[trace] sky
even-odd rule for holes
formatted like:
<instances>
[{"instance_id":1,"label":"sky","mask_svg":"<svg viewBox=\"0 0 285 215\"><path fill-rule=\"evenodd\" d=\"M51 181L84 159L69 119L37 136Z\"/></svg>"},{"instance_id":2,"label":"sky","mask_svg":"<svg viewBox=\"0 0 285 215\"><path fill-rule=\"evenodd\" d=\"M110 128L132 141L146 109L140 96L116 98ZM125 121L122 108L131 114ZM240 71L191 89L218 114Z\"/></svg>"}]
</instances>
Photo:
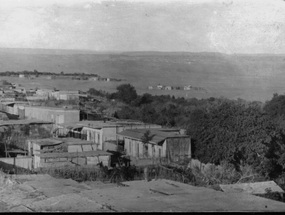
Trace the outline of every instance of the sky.
<instances>
[{"instance_id":1,"label":"sky","mask_svg":"<svg viewBox=\"0 0 285 215\"><path fill-rule=\"evenodd\" d=\"M285 0L279 0L163 0L113 0L109 1L89 0L0 0L0 48L29 48L62 49L103 51L138 51L201 52L244 53L253 54L258 53L285 54Z\"/></svg>"}]
</instances>

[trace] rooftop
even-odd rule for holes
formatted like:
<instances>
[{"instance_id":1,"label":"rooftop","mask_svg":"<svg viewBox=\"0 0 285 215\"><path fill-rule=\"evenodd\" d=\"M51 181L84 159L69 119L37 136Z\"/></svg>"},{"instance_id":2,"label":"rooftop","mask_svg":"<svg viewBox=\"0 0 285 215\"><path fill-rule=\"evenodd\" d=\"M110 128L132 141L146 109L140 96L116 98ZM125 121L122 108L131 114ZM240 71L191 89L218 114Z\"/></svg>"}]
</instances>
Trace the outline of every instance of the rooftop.
<instances>
[{"instance_id":1,"label":"rooftop","mask_svg":"<svg viewBox=\"0 0 285 215\"><path fill-rule=\"evenodd\" d=\"M54 153L49 153L39 154L35 155L38 156L42 158L68 158L85 157L89 157L104 156L112 155L111 153L103 151L97 150L98 151L94 151L76 152L72 152Z\"/></svg>"},{"instance_id":2,"label":"rooftop","mask_svg":"<svg viewBox=\"0 0 285 215\"><path fill-rule=\"evenodd\" d=\"M22 101L1 101L1 104L6 105L10 105L14 104L21 105L28 105L29 103L30 102Z\"/></svg>"},{"instance_id":3,"label":"rooftop","mask_svg":"<svg viewBox=\"0 0 285 215\"><path fill-rule=\"evenodd\" d=\"M47 146L58 145L64 142L58 139L52 138L46 138L44 139L37 139L31 140L31 141L36 143L41 146Z\"/></svg>"},{"instance_id":4,"label":"rooftop","mask_svg":"<svg viewBox=\"0 0 285 215\"><path fill-rule=\"evenodd\" d=\"M76 138L46 138L44 139L33 139L32 142L35 142L39 145L57 145L63 143L64 143L68 145L90 145L90 144L94 145L97 144L91 141L83 140Z\"/></svg>"},{"instance_id":5,"label":"rooftop","mask_svg":"<svg viewBox=\"0 0 285 215\"><path fill-rule=\"evenodd\" d=\"M141 140L142 136L149 130L150 132L150 136L154 135L153 136L152 140L149 142L156 144L161 142L168 138L183 138L188 137L190 136L178 134L177 132L167 132L160 129L127 129L117 134L119 135L135 139L140 140Z\"/></svg>"},{"instance_id":6,"label":"rooftop","mask_svg":"<svg viewBox=\"0 0 285 215\"><path fill-rule=\"evenodd\" d=\"M122 182L123 186L119 186L116 184L106 184L102 182L95 181L77 182L71 179L61 179L52 177L46 174L34 174L24 175L14 174L10 176L19 184L19 189L15 189L1 192L1 201L8 204L11 210L16 208L15 212L44 212L48 211L55 212L63 211L74 212L124 212L128 213L135 212L201 212L285 212L285 203L242 193L226 193L202 187L197 187L169 180L161 179L147 182L139 180L135 181ZM31 195L27 198L27 190L32 192L36 195ZM19 211L19 205L23 208ZM15 202L10 200L15 198Z\"/></svg>"},{"instance_id":7,"label":"rooftop","mask_svg":"<svg viewBox=\"0 0 285 215\"><path fill-rule=\"evenodd\" d=\"M56 107L41 106L26 106L26 108L34 108L47 109L61 111L77 112L79 112L79 110L75 109L60 108Z\"/></svg>"},{"instance_id":8,"label":"rooftop","mask_svg":"<svg viewBox=\"0 0 285 215\"><path fill-rule=\"evenodd\" d=\"M58 91L55 91L55 93L64 94L79 94L79 90L75 91L67 91L62 90Z\"/></svg>"},{"instance_id":9,"label":"rooftop","mask_svg":"<svg viewBox=\"0 0 285 215\"><path fill-rule=\"evenodd\" d=\"M264 182L246 183L235 184L225 185L220 185L221 189L225 192L245 193L250 194L265 194L270 191L271 192L285 193L284 192L274 181L266 181Z\"/></svg>"},{"instance_id":10,"label":"rooftop","mask_svg":"<svg viewBox=\"0 0 285 215\"><path fill-rule=\"evenodd\" d=\"M67 128L69 127L74 129L74 128L79 126L85 127L98 128L98 129L106 127L110 127L129 126L136 125L155 126L160 127L162 126L152 124L148 124L138 121L129 120L107 121L100 120L96 121L91 121L85 120L87 121L83 121L71 123L65 123L61 124L62 126Z\"/></svg>"},{"instance_id":11,"label":"rooftop","mask_svg":"<svg viewBox=\"0 0 285 215\"><path fill-rule=\"evenodd\" d=\"M37 120L25 119L21 119L23 120L10 120L6 121L0 120L0 126L18 125L23 125L38 124L52 124L52 122Z\"/></svg>"},{"instance_id":12,"label":"rooftop","mask_svg":"<svg viewBox=\"0 0 285 215\"><path fill-rule=\"evenodd\" d=\"M61 140L68 145L90 145L90 144L94 145L97 144L91 141L83 140L75 138L57 138L57 140Z\"/></svg>"}]
</instances>

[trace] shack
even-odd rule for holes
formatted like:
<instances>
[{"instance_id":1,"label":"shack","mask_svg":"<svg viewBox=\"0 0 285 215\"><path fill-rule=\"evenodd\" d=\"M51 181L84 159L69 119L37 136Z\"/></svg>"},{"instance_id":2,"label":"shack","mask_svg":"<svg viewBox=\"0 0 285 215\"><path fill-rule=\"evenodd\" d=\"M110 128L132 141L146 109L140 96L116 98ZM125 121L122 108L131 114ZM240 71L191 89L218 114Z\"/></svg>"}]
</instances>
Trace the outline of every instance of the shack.
<instances>
[{"instance_id":1,"label":"shack","mask_svg":"<svg viewBox=\"0 0 285 215\"><path fill-rule=\"evenodd\" d=\"M67 151L70 152L81 152L92 151L96 151L98 146L99 145L91 141L81 140L82 139L68 138L61 138L67 146Z\"/></svg>"},{"instance_id":2,"label":"shack","mask_svg":"<svg viewBox=\"0 0 285 215\"><path fill-rule=\"evenodd\" d=\"M118 120L106 121L99 120L101 121L83 121L71 123L64 123L57 125L57 128L54 133L59 136L65 136L72 137L94 142L94 143L98 144L98 150L105 150L110 149L108 142L105 148L104 142L111 140L117 140L117 133L127 129L134 129L161 128L160 125L151 124L147 124L139 121L125 120Z\"/></svg>"},{"instance_id":3,"label":"shack","mask_svg":"<svg viewBox=\"0 0 285 215\"><path fill-rule=\"evenodd\" d=\"M96 151L72 152L54 153L35 154L35 160L40 161L35 163L33 168L48 167L63 166L67 164L73 165L88 166L93 166L99 164L101 161L104 166L110 167L111 161L111 156L112 154L108 152L98 150Z\"/></svg>"},{"instance_id":4,"label":"shack","mask_svg":"<svg viewBox=\"0 0 285 215\"><path fill-rule=\"evenodd\" d=\"M37 106L25 106L25 117L28 119L35 119L53 122L57 124L60 123L79 122L79 118L80 112L81 111L73 109L57 108L53 107Z\"/></svg>"},{"instance_id":5,"label":"shack","mask_svg":"<svg viewBox=\"0 0 285 215\"><path fill-rule=\"evenodd\" d=\"M118 134L119 138L124 138L124 149L127 155L138 158L166 158L168 161L173 162L183 159L187 158L191 158L191 140L190 136L185 135L172 131L160 129L135 129L131 130L127 130L123 131ZM143 142L142 138L149 130L149 141L146 143Z\"/></svg>"}]
</instances>

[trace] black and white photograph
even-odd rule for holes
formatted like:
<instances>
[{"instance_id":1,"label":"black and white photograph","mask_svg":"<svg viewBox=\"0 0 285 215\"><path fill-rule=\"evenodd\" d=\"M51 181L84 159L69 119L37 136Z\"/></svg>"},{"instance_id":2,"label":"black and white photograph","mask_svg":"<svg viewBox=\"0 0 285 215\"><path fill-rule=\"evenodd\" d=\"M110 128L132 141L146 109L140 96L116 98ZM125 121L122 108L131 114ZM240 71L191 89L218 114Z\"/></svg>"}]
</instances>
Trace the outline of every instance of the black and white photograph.
<instances>
[{"instance_id":1,"label":"black and white photograph","mask_svg":"<svg viewBox=\"0 0 285 215\"><path fill-rule=\"evenodd\" d=\"M162 212L285 212L285 0L0 0L0 213L20 212L24 213L65 212L83 213Z\"/></svg>"}]
</instances>

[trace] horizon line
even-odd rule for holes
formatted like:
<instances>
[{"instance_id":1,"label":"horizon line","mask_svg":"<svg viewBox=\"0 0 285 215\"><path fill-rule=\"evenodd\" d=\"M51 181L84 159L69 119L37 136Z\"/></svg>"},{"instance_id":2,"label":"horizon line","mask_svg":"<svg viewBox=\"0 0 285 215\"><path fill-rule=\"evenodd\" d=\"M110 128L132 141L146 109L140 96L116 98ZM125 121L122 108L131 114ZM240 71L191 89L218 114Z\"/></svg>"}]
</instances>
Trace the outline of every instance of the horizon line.
<instances>
[{"instance_id":1,"label":"horizon line","mask_svg":"<svg viewBox=\"0 0 285 215\"><path fill-rule=\"evenodd\" d=\"M215 51L167 51L147 50L139 50L133 51L121 50L123 51L115 50L108 50L102 51L87 49L66 49L46 48L24 48L6 47L0 47L0 50L6 49L11 50L34 50L53 51L57 51L82 52L101 53L114 53L118 54L131 53L146 53L150 52L157 53L210 53L215 54L215 53L227 55L285 55L285 53L270 53L266 52L250 53L246 53L242 52L238 53L231 53Z\"/></svg>"}]
</instances>

